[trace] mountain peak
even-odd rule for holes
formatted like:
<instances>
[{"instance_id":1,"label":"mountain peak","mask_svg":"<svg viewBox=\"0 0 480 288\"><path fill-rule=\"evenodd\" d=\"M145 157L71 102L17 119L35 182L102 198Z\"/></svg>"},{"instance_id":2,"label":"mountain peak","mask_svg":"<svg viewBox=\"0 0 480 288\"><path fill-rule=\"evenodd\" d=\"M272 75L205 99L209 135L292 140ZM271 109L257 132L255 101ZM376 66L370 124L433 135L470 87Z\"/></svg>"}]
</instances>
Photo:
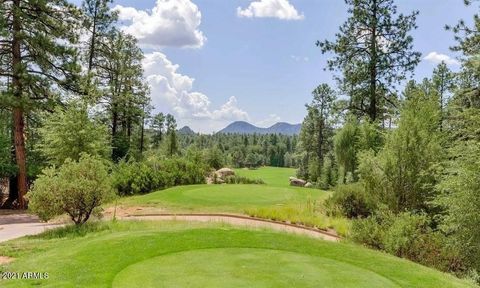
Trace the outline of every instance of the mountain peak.
<instances>
[{"instance_id":1,"label":"mountain peak","mask_svg":"<svg viewBox=\"0 0 480 288\"><path fill-rule=\"evenodd\" d=\"M243 121L235 121L217 133L232 134L278 134L291 135L300 134L301 124L291 124L284 122L279 122L267 128L258 127L250 123Z\"/></svg>"},{"instance_id":2,"label":"mountain peak","mask_svg":"<svg viewBox=\"0 0 480 288\"><path fill-rule=\"evenodd\" d=\"M179 135L180 134L182 134L189 135L196 134L189 126L185 126L178 130Z\"/></svg>"}]
</instances>

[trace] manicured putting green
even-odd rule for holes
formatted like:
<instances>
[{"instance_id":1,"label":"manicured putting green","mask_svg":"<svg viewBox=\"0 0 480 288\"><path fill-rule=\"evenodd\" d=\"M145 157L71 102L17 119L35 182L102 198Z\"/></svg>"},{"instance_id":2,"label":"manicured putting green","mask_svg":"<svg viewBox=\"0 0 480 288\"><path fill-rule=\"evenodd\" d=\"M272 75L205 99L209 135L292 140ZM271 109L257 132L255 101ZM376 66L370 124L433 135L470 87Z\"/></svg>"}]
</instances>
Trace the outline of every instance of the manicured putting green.
<instances>
[{"instance_id":1,"label":"manicured putting green","mask_svg":"<svg viewBox=\"0 0 480 288\"><path fill-rule=\"evenodd\" d=\"M286 251L267 249L237 248L218 248L187 251L170 254L149 259L135 264L126 268L115 277L112 287L117 288L140 287L144 288L169 287L188 287L192 288L215 287L233 287L338 287L340 282L343 288L364 286L388 288L398 286L386 278L365 269L330 259ZM208 265L205 265L205 259L208 259Z\"/></svg>"},{"instance_id":2,"label":"manicured putting green","mask_svg":"<svg viewBox=\"0 0 480 288\"><path fill-rule=\"evenodd\" d=\"M237 175L249 178L256 179L262 179L266 184L270 186L285 187L289 187L289 177L296 177L296 169L291 168L269 167L261 167L257 169L236 169L235 171ZM295 189L301 189L300 187Z\"/></svg>"},{"instance_id":3,"label":"manicured putting green","mask_svg":"<svg viewBox=\"0 0 480 288\"><path fill-rule=\"evenodd\" d=\"M71 228L63 228L58 232L49 231L46 235L20 239L0 244L0 254L16 258L14 262L5 267L0 267L0 271L17 271L48 272L49 279L0 280L0 287L14 288L29 287L143 287L296 287L443 287L472 287L468 283L451 276L405 260L350 244L328 242L289 234L262 230L247 230L213 223L157 222L140 221L136 222L121 221L113 223L102 223L90 229L86 235L81 236Z\"/></svg>"},{"instance_id":4,"label":"manicured putting green","mask_svg":"<svg viewBox=\"0 0 480 288\"><path fill-rule=\"evenodd\" d=\"M320 190L312 189L296 189L288 187L283 187L264 185L193 185L191 186L179 186L145 195L126 198L121 200L121 204L132 205L143 205L160 206L174 210L201 211L230 212L243 212L246 208L301 203L305 203L307 199L316 200L322 199L327 197L328 193Z\"/></svg>"}]
</instances>

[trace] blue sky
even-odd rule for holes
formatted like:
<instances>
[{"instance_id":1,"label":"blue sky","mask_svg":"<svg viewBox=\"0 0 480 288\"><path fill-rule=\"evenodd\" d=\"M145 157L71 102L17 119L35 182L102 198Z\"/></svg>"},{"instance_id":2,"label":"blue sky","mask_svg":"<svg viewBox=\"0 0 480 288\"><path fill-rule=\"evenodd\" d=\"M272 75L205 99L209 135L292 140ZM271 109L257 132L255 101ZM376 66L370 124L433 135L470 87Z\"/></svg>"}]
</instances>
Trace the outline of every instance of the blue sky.
<instances>
[{"instance_id":1,"label":"blue sky","mask_svg":"<svg viewBox=\"0 0 480 288\"><path fill-rule=\"evenodd\" d=\"M323 55L315 45L315 40L332 39L347 16L345 1L335 0L145 0L140 1L118 0L113 4L120 13L123 30L138 37L146 56L145 68L147 80L152 84L152 99L157 111L173 113L177 116L179 125L190 125L195 131L208 132L217 131L234 120L247 120L261 126L267 126L277 121L300 123L305 115L304 104L311 101L310 93L316 85L324 82L333 84L331 72L323 70L328 55ZM462 0L397 0L400 12L408 13L415 9L421 11L416 24L420 27L413 32L415 48L425 56L430 55L417 66L414 78L419 79L430 75L437 62L442 59L447 60L452 69L459 69L454 59L456 55L448 49L454 44L452 34L443 28L445 24L455 24L460 19L470 20L477 7L465 7Z\"/></svg>"}]
</instances>

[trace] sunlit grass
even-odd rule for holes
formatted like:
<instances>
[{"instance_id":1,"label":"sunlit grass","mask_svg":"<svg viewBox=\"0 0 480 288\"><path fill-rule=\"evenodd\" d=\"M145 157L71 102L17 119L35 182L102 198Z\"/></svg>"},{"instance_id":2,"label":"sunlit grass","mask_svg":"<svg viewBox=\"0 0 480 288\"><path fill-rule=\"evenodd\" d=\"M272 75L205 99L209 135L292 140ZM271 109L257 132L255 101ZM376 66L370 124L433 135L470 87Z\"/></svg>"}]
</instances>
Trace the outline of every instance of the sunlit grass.
<instances>
[{"instance_id":1,"label":"sunlit grass","mask_svg":"<svg viewBox=\"0 0 480 288\"><path fill-rule=\"evenodd\" d=\"M80 229L70 226L36 236L19 239L0 244L0 255L15 257L14 262L0 267L0 271L19 271L48 272L49 279L0 280L0 287L143 287L354 287L474 287L465 282L450 275L389 255L353 244L329 242L307 237L272 231L267 229L244 229L216 223L206 223L135 221L117 221L88 225Z\"/></svg>"},{"instance_id":2,"label":"sunlit grass","mask_svg":"<svg viewBox=\"0 0 480 288\"><path fill-rule=\"evenodd\" d=\"M341 217L331 217L326 215L319 204L314 201L309 200L303 204L291 204L245 209L245 213L253 217L269 219L277 221L282 221L302 225L309 227L315 227L324 230L333 229L341 236L347 236L350 226L350 222L348 219Z\"/></svg>"}]
</instances>

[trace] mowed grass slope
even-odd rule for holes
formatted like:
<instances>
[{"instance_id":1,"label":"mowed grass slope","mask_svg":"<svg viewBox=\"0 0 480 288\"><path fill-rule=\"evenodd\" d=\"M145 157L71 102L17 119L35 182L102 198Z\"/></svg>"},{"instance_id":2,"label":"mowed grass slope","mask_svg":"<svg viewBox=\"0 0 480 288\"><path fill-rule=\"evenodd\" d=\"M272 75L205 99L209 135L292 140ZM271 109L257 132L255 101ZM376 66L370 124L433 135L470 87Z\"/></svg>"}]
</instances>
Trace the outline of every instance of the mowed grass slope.
<instances>
[{"instance_id":1,"label":"mowed grass slope","mask_svg":"<svg viewBox=\"0 0 480 288\"><path fill-rule=\"evenodd\" d=\"M293 168L266 167L262 167L257 169L234 169L237 175L253 179L260 179L264 180L266 184L270 186L281 187L289 187L289 177L296 177L296 170ZM304 190L301 188L295 188L298 189Z\"/></svg>"},{"instance_id":2,"label":"mowed grass slope","mask_svg":"<svg viewBox=\"0 0 480 288\"><path fill-rule=\"evenodd\" d=\"M267 184L261 185L247 185L239 184L179 186L145 195L129 197L120 200L119 204L123 206L136 206L160 208L162 212L183 213L226 213L245 214L256 217L289 222L324 229L335 229L339 235L344 236L348 234L350 224L347 219L330 217L318 210L322 202L329 196L330 192L314 189L309 189L301 187L293 187L289 185L289 177L295 176L295 169L287 168L264 167L257 169L237 169L235 174L252 179L262 179ZM144 213L141 209L138 214Z\"/></svg>"},{"instance_id":3,"label":"mowed grass slope","mask_svg":"<svg viewBox=\"0 0 480 288\"><path fill-rule=\"evenodd\" d=\"M238 175L256 179L261 179L265 181L266 185L245 185L241 184L237 185L202 185L180 186L139 196L135 196L122 199L118 203L122 205L139 206L153 206L160 207L173 212L219 212L242 213L246 210L259 207L263 207L280 206L290 204L302 204L309 200L320 201L329 196L328 192L315 189L309 189L289 186L288 178L296 173L294 169L265 167L255 170L248 170L240 169L236 171Z\"/></svg>"},{"instance_id":4,"label":"mowed grass slope","mask_svg":"<svg viewBox=\"0 0 480 288\"><path fill-rule=\"evenodd\" d=\"M0 269L4 271L36 271L49 273L49 280L0 280L1 287L154 287L360 287L474 287L452 276L391 256L350 244L333 243L304 237L263 230L245 230L219 224L208 223L198 224L173 222L112 222L103 224L84 236L77 236L71 233L49 232L45 235L20 239L0 245L0 254L18 258L14 262Z\"/></svg>"},{"instance_id":5,"label":"mowed grass slope","mask_svg":"<svg viewBox=\"0 0 480 288\"><path fill-rule=\"evenodd\" d=\"M173 212L225 212L242 213L247 208L277 205L284 205L288 203L302 203L310 199L322 199L328 196L326 193L320 190L306 189L302 191L285 187L273 187L265 185L202 185L180 186L140 196L135 196L123 199L119 203L123 205L148 206L156 206L161 207Z\"/></svg>"}]
</instances>

